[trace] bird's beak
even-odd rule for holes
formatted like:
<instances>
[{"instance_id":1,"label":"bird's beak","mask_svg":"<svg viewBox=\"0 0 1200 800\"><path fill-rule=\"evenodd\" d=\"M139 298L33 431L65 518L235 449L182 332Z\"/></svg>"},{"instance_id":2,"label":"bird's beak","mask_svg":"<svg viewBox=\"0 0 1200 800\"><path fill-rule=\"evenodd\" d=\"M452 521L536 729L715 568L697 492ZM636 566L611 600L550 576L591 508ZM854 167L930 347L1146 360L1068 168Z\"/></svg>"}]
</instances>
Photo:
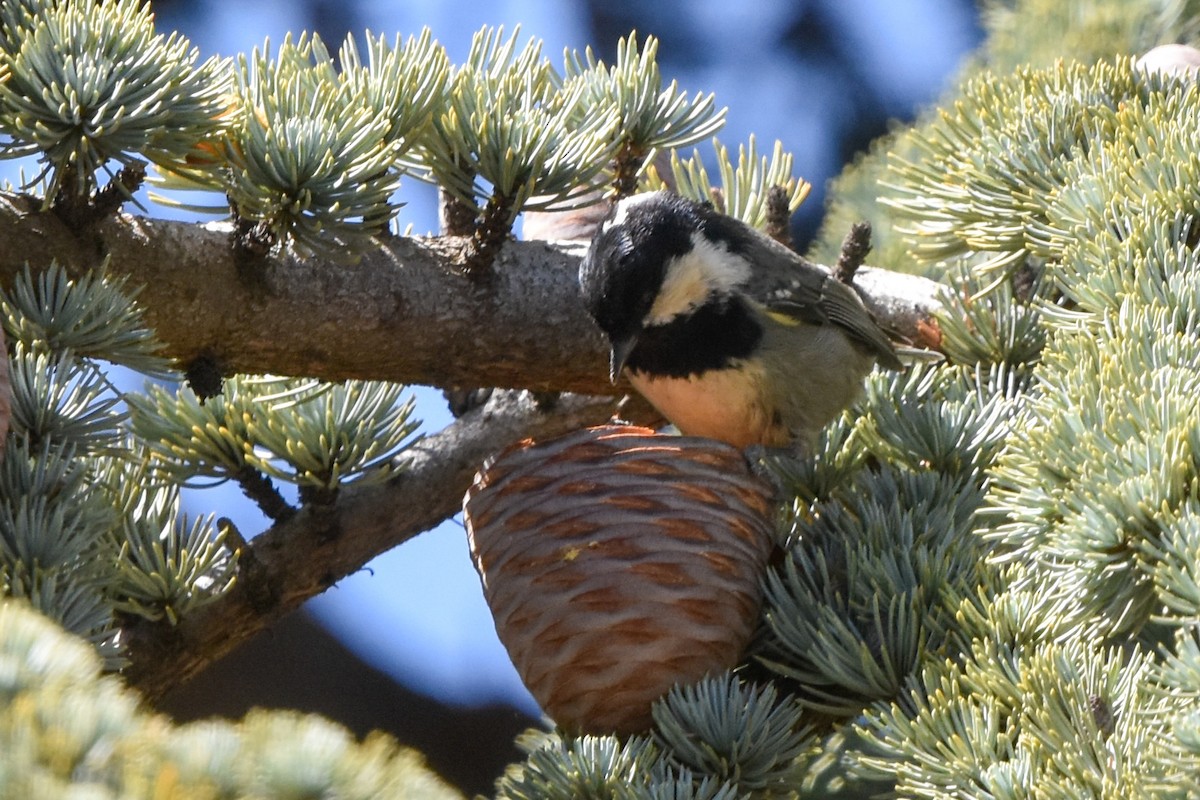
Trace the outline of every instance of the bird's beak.
<instances>
[{"instance_id":1,"label":"bird's beak","mask_svg":"<svg viewBox=\"0 0 1200 800\"><path fill-rule=\"evenodd\" d=\"M617 383L626 361L637 343L637 335L631 335L621 339L616 339L611 342L610 380L613 384Z\"/></svg>"}]
</instances>

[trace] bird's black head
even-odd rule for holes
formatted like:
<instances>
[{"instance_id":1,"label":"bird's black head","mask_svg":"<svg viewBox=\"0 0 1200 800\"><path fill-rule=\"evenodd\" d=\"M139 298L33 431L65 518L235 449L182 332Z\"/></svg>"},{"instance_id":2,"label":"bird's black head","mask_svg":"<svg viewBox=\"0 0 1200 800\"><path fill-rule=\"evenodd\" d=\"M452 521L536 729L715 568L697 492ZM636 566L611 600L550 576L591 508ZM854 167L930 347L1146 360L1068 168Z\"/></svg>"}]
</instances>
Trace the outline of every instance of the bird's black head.
<instances>
[{"instance_id":1,"label":"bird's black head","mask_svg":"<svg viewBox=\"0 0 1200 800\"><path fill-rule=\"evenodd\" d=\"M614 216L602 226L594 238L580 268L579 279L585 307L610 340L613 350L614 381L662 287L668 264L671 260L687 253L693 248L692 236L700 224L697 204L666 191L629 198L618 204Z\"/></svg>"}]
</instances>

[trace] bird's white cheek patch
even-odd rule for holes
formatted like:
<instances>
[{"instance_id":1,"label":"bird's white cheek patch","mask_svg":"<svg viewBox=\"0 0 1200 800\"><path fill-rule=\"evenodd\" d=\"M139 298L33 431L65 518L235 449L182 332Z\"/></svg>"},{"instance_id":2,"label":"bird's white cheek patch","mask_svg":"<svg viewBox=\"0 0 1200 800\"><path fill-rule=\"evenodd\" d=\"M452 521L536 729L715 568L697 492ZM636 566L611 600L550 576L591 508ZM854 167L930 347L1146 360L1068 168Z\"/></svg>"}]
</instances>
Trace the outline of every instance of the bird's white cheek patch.
<instances>
[{"instance_id":1,"label":"bird's white cheek patch","mask_svg":"<svg viewBox=\"0 0 1200 800\"><path fill-rule=\"evenodd\" d=\"M647 326L664 324L679 316L697 308L704 303L711 290L699 260L693 252L675 260L674 264L669 267L661 289L654 302L646 318Z\"/></svg>"},{"instance_id":2,"label":"bird's white cheek patch","mask_svg":"<svg viewBox=\"0 0 1200 800\"><path fill-rule=\"evenodd\" d=\"M726 442L740 448L755 444L773 444L780 437L780 444L787 443L787 431L773 431L773 412L765 407L761 387L761 374L748 367L741 370L713 370L686 378L650 377L644 373L630 372L630 379L636 389L684 434L708 437Z\"/></svg>"},{"instance_id":3,"label":"bird's white cheek patch","mask_svg":"<svg viewBox=\"0 0 1200 800\"><path fill-rule=\"evenodd\" d=\"M663 324L702 305L711 297L731 294L750 279L751 268L744 258L732 254L723 245L715 244L696 232L691 238L693 247L690 251L673 259L666 269L663 284L645 321L647 325Z\"/></svg>"}]
</instances>

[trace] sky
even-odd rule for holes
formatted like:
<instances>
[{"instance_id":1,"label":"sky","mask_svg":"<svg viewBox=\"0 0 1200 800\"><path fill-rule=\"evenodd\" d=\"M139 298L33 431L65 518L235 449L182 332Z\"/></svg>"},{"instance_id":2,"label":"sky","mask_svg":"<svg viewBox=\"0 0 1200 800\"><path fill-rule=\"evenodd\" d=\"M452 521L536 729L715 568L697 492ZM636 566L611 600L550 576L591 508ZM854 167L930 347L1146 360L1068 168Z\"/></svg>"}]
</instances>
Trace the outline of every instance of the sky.
<instances>
[{"instance_id":1,"label":"sky","mask_svg":"<svg viewBox=\"0 0 1200 800\"><path fill-rule=\"evenodd\" d=\"M324 3L345 15L322 25L407 37L428 25L456 63L465 59L473 33L484 25L501 25L544 40L544 52L557 62L563 49L594 45L600 53L611 52L614 42L592 41L591 24L597 8L617 23L640 16L640 34L658 34L663 43L658 56L665 75L690 93L715 91L718 104L729 106L728 123L719 138L734 147L755 133L762 153L778 138L796 157L796 172L815 184L806 206L811 229L819 218L823 184L841 168L848 139L854 140L866 118L876 125L890 117L911 117L916 108L933 102L980 34L969 3L961 0L780 0L752 3L706 0L651 3L611 2L588 9L582 3L547 0L360 0L356 3ZM460 518L454 518L387 553L308 604L307 609L361 657L416 690L455 704L509 703L532 714L536 709L496 636L468 550ZM235 55L305 30L309 4L277 0L207 0L196 3L154 3L160 31L180 30L204 55ZM229 515L244 532L266 529L267 522L233 485L191 493L189 512ZM433 232L437 226L433 190L410 179L401 187L400 227L411 223L416 232ZM417 388L417 413L426 431L434 432L452 421L439 390ZM0 176L15 180L15 166L0 163ZM178 217L177 213L150 204L149 214ZM868 97L869 114L862 113L864 91Z\"/></svg>"}]
</instances>

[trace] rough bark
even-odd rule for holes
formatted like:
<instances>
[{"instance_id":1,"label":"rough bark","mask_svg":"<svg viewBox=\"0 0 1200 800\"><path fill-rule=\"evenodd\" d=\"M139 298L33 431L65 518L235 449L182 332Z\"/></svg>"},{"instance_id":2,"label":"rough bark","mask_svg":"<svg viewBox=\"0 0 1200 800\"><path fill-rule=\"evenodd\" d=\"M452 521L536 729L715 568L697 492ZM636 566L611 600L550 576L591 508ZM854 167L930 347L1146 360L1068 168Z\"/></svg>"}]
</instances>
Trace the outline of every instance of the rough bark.
<instances>
[{"instance_id":1,"label":"rough bark","mask_svg":"<svg viewBox=\"0 0 1200 800\"><path fill-rule=\"evenodd\" d=\"M468 276L461 268L469 240L461 237L389 238L354 265L286 255L239 263L227 223L194 224L122 215L105 221L83 235L74 232L51 213L37 213L26 199L0 193L0 283L7 285L28 261L35 267L55 261L74 270L88 269L108 259L108 269L143 287L139 298L153 327L182 366L203 355L214 359L228 373L267 373L335 380L357 378L439 386L482 386L603 394L617 391L607 381L607 354L600 334L584 311L577 292L576 271L586 247L581 243L509 242L483 276ZM936 284L913 276L890 274L875 311L890 316L892 300L926 315L935 304ZM863 268L858 285L871 304L874 293L870 268ZM897 324L885 317L884 323L906 336L911 322Z\"/></svg>"}]
</instances>

